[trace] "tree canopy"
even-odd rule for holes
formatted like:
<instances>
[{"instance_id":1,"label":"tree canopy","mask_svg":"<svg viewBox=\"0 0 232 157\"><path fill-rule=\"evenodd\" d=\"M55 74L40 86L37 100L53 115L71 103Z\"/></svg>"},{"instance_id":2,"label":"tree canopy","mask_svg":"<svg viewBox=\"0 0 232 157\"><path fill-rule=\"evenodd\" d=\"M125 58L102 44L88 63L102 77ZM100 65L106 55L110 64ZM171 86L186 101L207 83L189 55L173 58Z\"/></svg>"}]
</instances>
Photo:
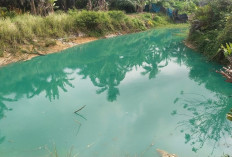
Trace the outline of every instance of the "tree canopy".
<instances>
[{"instance_id":1,"label":"tree canopy","mask_svg":"<svg viewBox=\"0 0 232 157\"><path fill-rule=\"evenodd\" d=\"M110 9L117 10L123 10L126 12L136 12L134 11L142 12L146 4L154 3L158 3L163 5L165 7L174 8L179 10L188 11L193 11L196 6L200 4L200 0L1 0L0 3L1 8L5 8L9 11L15 11L19 13L24 12L30 12L33 14L45 15L56 10L61 10L66 11L70 9L78 9L99 10L106 10Z\"/></svg>"}]
</instances>

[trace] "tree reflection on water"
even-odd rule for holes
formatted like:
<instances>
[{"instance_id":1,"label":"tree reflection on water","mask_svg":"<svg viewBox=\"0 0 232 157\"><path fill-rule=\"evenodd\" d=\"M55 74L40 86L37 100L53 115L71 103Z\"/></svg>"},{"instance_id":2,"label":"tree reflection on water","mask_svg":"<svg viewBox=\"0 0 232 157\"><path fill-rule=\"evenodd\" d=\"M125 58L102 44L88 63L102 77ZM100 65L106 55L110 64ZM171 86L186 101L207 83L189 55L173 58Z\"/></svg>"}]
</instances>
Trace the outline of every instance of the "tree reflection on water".
<instances>
[{"instance_id":1,"label":"tree reflection on water","mask_svg":"<svg viewBox=\"0 0 232 157\"><path fill-rule=\"evenodd\" d=\"M120 92L118 87L128 72L132 71L134 67L140 67L144 69L143 75L147 75L150 79L155 77L158 73L160 69L168 65L168 61L175 55L175 49L183 49L184 45L180 45L181 39L177 42L175 37L164 30L159 32L141 33L132 38L128 36L116 38L113 40L107 40L94 42L87 45L82 45L65 51L67 53L54 54L51 56L46 56L34 59L29 62L24 62L15 66L11 66L5 67L0 70L0 80L3 84L0 84L0 95L4 96L15 92L17 100L25 96L28 98L32 98L39 95L44 92L46 97L50 100L57 99L60 97L60 89L66 93L69 87L74 88L71 82L76 77L72 78L70 77L74 75L72 71L79 70L78 75L84 79L89 78L94 86L99 87L99 89L95 93L100 94L107 91L107 100L111 102L116 100ZM71 73L65 72L65 69L71 69ZM58 61L61 59L62 57L62 61Z\"/></svg>"},{"instance_id":2,"label":"tree reflection on water","mask_svg":"<svg viewBox=\"0 0 232 157\"><path fill-rule=\"evenodd\" d=\"M175 99L174 103L183 106L183 111L173 111L174 115L184 116L184 120L179 122L177 127L181 132L185 134L185 143L189 143L192 147L192 151L196 152L203 147L205 143L211 141L213 144L212 154L214 149L218 147L221 143L219 143L221 138L226 138L226 135L232 136L232 128L229 121L227 120L225 116L231 106L227 104L232 104L232 100L226 96L220 94L216 94L213 98L207 98L203 95L199 95L194 93L186 93L182 91L179 97ZM223 144L228 145L227 142Z\"/></svg>"}]
</instances>

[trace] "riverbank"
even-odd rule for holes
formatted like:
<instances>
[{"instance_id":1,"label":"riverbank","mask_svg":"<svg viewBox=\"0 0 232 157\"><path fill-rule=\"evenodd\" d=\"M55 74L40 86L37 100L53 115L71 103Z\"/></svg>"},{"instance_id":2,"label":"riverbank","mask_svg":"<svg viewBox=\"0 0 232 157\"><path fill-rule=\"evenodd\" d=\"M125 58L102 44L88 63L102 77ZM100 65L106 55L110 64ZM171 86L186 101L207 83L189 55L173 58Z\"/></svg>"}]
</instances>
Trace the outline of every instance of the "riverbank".
<instances>
[{"instance_id":1,"label":"riverbank","mask_svg":"<svg viewBox=\"0 0 232 157\"><path fill-rule=\"evenodd\" d=\"M55 13L44 17L27 14L19 15L13 18L0 19L0 66L15 62L22 60L27 60L37 56L59 51L79 44L95 40L99 38L103 38L109 34L119 34L119 32L124 34L142 31L158 26L171 23L171 20L164 15L157 14L157 15L146 13L135 16L128 15L121 11L110 11L106 12L98 11L84 11L70 10L68 13Z\"/></svg>"},{"instance_id":2,"label":"riverbank","mask_svg":"<svg viewBox=\"0 0 232 157\"><path fill-rule=\"evenodd\" d=\"M34 16L27 14L18 16L11 19L0 19L0 67L15 62L28 60L34 57L48 54L60 51L71 47L77 45L102 38L106 38L116 36L121 34L125 34L143 31L154 28L163 27L187 27L184 25L174 24L170 18L161 14L155 14L145 13L128 15L120 11L97 12L91 11L71 11L67 13L60 13L52 14L46 17Z\"/></svg>"},{"instance_id":3,"label":"riverbank","mask_svg":"<svg viewBox=\"0 0 232 157\"><path fill-rule=\"evenodd\" d=\"M75 36L71 36L68 38L61 38L54 40L54 45L50 45L47 47L43 47L39 49L36 50L36 52L33 52L32 47L33 49L33 45L26 45L28 46L22 45L22 48L27 48L27 50L20 50L22 51L26 51L22 53L23 52L10 53L5 51L3 55L5 57L0 57L0 67L13 63L21 61L26 61L31 59L35 57L42 56L53 53L57 53L68 48L70 48L74 46L86 43L97 40L107 38L117 37L116 36L128 34L129 33L123 32L121 33L117 33L105 35L104 37L92 37L80 36L82 37ZM182 28L188 27L188 24L170 24L162 27L163 28L179 28L184 27ZM156 28L158 29L161 28L161 26L160 26ZM191 48L188 44L185 45ZM67 42L66 40L68 39L69 41ZM28 48L30 49L32 50L28 50Z\"/></svg>"},{"instance_id":4,"label":"riverbank","mask_svg":"<svg viewBox=\"0 0 232 157\"><path fill-rule=\"evenodd\" d=\"M96 40L100 38L94 37L73 37L71 41L67 42L65 42L61 39L54 40L55 44L48 47L45 47L33 53L34 52L29 52L28 50L24 50L28 52L23 53L21 52L17 52L14 54L8 52L4 52L4 57L0 57L0 67L8 64L13 63L20 61L24 61L29 60L35 57L49 54L58 52L74 46L77 45L90 42ZM27 45L27 47L31 48L34 46L32 45Z\"/></svg>"}]
</instances>

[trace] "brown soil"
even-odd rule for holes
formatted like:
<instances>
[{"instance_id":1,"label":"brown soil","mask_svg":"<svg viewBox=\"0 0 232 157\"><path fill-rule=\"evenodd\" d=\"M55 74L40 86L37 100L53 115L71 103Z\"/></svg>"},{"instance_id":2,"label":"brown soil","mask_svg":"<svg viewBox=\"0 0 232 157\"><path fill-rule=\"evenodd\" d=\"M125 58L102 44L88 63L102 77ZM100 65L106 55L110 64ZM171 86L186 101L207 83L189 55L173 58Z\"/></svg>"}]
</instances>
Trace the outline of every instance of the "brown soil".
<instances>
[{"instance_id":1,"label":"brown soil","mask_svg":"<svg viewBox=\"0 0 232 157\"><path fill-rule=\"evenodd\" d=\"M74 46L77 45L93 41L99 39L95 37L71 37L68 42L65 42L61 39L54 40L55 45L46 47L45 44L45 42L38 42L35 40L37 46L29 45L24 45L20 46L21 52L22 50L26 51L24 53L20 52L17 52L14 54L8 52L4 52L3 57L0 57L0 67L8 64L20 61L24 61L29 60L35 57L40 55L44 55L52 53L55 53L60 51ZM39 53L31 54L33 53L29 53L33 51L33 50L37 52Z\"/></svg>"}]
</instances>

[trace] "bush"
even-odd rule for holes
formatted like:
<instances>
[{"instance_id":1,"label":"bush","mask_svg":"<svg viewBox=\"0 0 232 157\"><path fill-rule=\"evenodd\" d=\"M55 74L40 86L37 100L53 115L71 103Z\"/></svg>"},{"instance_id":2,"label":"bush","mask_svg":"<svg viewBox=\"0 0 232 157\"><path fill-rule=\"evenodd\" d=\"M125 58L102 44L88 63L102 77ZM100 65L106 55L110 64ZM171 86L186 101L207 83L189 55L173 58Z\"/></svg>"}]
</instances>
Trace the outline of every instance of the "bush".
<instances>
[{"instance_id":1,"label":"bush","mask_svg":"<svg viewBox=\"0 0 232 157\"><path fill-rule=\"evenodd\" d=\"M56 41L54 40L46 40L45 43L45 47L55 46L56 45Z\"/></svg>"},{"instance_id":2,"label":"bush","mask_svg":"<svg viewBox=\"0 0 232 157\"><path fill-rule=\"evenodd\" d=\"M135 30L145 30L146 28L144 24L145 23L142 23L139 19L136 18L132 19L132 20L134 27Z\"/></svg>"},{"instance_id":3,"label":"bush","mask_svg":"<svg viewBox=\"0 0 232 157\"><path fill-rule=\"evenodd\" d=\"M118 21L122 21L126 16L124 12L120 11L109 11L108 14L110 17L111 18Z\"/></svg>"},{"instance_id":4,"label":"bush","mask_svg":"<svg viewBox=\"0 0 232 157\"><path fill-rule=\"evenodd\" d=\"M72 20L71 16L69 16L66 14L51 14L53 15L46 16L44 19L44 23L46 30L45 30L49 35L50 36L59 37L64 35L64 33L65 35L68 28L70 28L71 29L70 32L72 31L72 26L70 24L69 20Z\"/></svg>"},{"instance_id":5,"label":"bush","mask_svg":"<svg viewBox=\"0 0 232 157\"><path fill-rule=\"evenodd\" d=\"M166 15L158 14L156 15L155 15L152 22L154 23L152 24L156 26L159 25L165 25L169 23L172 23L171 19L167 16Z\"/></svg>"},{"instance_id":6,"label":"bush","mask_svg":"<svg viewBox=\"0 0 232 157\"><path fill-rule=\"evenodd\" d=\"M0 57L3 57L3 51L4 50L0 49Z\"/></svg>"},{"instance_id":7,"label":"bush","mask_svg":"<svg viewBox=\"0 0 232 157\"><path fill-rule=\"evenodd\" d=\"M191 29L189 35L188 40L194 44L199 51L210 57L212 57L217 60L219 59L220 60L224 58L217 54L221 52L217 50L219 50L221 46L221 45L225 45L227 43L232 42L232 30L231 32L232 24L232 18L231 14L232 8L230 4L232 4L232 0L220 1L222 0L216 0L211 2L207 5L198 9L195 13L195 15L193 19L193 21L191 21ZM221 58L217 58L214 56L217 56Z\"/></svg>"},{"instance_id":8,"label":"bush","mask_svg":"<svg viewBox=\"0 0 232 157\"><path fill-rule=\"evenodd\" d=\"M107 14L103 12L89 11L81 11L78 15L76 19L76 24L78 28L82 31L87 32L90 36L91 34L95 36L96 36L104 34L104 33L106 30L110 30L112 26L111 25L110 18Z\"/></svg>"},{"instance_id":9,"label":"bush","mask_svg":"<svg viewBox=\"0 0 232 157\"><path fill-rule=\"evenodd\" d=\"M3 19L8 18L12 18L16 16L18 14L14 11L8 11L7 8L3 7L0 7L0 18L5 18Z\"/></svg>"},{"instance_id":10,"label":"bush","mask_svg":"<svg viewBox=\"0 0 232 157\"><path fill-rule=\"evenodd\" d=\"M232 42L232 28L231 30L232 26L232 14L231 16L227 18L227 20L225 28L224 27L223 31L220 32L217 39L219 41L221 41L221 44Z\"/></svg>"},{"instance_id":11,"label":"bush","mask_svg":"<svg viewBox=\"0 0 232 157\"><path fill-rule=\"evenodd\" d=\"M1 41L0 42L4 42L8 43L13 44L14 42L21 41L19 30L15 24L16 23L13 23L10 19L6 19L4 20L0 20L0 37Z\"/></svg>"},{"instance_id":12,"label":"bush","mask_svg":"<svg viewBox=\"0 0 232 157\"><path fill-rule=\"evenodd\" d=\"M128 13L132 13L136 12L136 7L135 3L131 0L112 0L112 2L111 2L109 7L110 7L111 10L122 10Z\"/></svg>"}]
</instances>

